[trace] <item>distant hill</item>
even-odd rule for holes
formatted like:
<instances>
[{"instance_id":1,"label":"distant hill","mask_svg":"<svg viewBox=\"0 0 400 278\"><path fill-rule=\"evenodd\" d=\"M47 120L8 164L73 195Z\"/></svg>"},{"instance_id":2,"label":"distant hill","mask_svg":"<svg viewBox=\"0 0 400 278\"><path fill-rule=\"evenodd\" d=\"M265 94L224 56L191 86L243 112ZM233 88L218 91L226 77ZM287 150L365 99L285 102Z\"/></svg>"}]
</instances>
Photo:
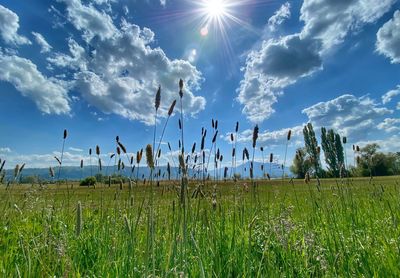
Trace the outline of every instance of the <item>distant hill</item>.
<instances>
[{"instance_id":1,"label":"distant hill","mask_svg":"<svg viewBox=\"0 0 400 278\"><path fill-rule=\"evenodd\" d=\"M80 167L68 166L64 166L61 171L60 179L75 180L79 180L83 177L99 174L98 167L93 165L94 166L86 166L81 169ZM49 169L47 168L24 168L21 174L22 177L32 176L36 176L43 180L50 180ZM269 163L265 163L265 173L269 173L272 178L277 178L282 176L282 172L281 165L275 164L271 164L271 173ZM235 172L246 178L249 177L249 172L250 162L243 164L236 167L236 171L232 171L230 166L228 168L228 177ZM254 162L254 178L261 178L263 175L261 168L262 163ZM103 175L118 174L117 167L111 166L103 168L101 172ZM131 176L136 179L137 172L137 168L135 168L133 174L131 175L131 167L125 167L125 169L120 171L120 174L127 177ZM148 178L150 174L150 168L141 166L139 169L139 178ZM157 167L156 172L160 171L164 179L167 179L167 166ZM178 167L171 167L171 180L178 177ZM6 178L8 179L13 177L14 171L10 169L6 171ZM193 176L199 172L197 170L189 169L189 175ZM224 168L218 169L218 175L223 178ZM285 175L289 176L293 176L288 167L285 170ZM214 169L209 169L208 174L213 177L214 174ZM56 179L58 175L58 168L54 168L55 175Z\"/></svg>"}]
</instances>

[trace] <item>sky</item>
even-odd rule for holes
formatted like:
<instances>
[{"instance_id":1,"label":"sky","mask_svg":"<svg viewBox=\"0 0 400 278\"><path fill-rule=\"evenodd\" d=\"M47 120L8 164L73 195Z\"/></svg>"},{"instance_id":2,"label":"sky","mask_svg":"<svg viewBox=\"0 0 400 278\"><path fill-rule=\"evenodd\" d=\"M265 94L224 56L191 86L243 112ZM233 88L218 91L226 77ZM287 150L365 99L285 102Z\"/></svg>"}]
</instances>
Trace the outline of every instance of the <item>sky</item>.
<instances>
[{"instance_id":1,"label":"sky","mask_svg":"<svg viewBox=\"0 0 400 278\"><path fill-rule=\"evenodd\" d=\"M297 148L303 146L302 127L310 121L319 135L320 127L332 128L347 139L346 154L352 162L352 146L377 142L383 151L400 151L400 2L395 0L319 0L289 1L267 0L120 0L0 0L0 159L6 159L8 169L25 162L27 167L47 167L57 165L54 156L60 156L64 128L69 131L65 145L64 164L78 166L81 159L88 161L88 149L99 145L104 157L115 151L115 138L117 134L130 153L134 153L153 141L154 99L157 89L161 85L161 106L158 117L158 139L172 101L179 98L179 78L184 80L183 110L186 149L191 149L193 142L200 143L202 126L211 132L211 119L218 120L219 134L217 144L226 158L230 157L231 147L229 137L239 120L238 151L251 146L253 128L257 124L260 129L255 159L261 159L259 147L263 146L265 154L274 153L276 162L283 164L287 132L292 129L286 164L290 164ZM178 149L179 104L168 123L162 145L164 164L169 156L166 142L170 142L173 149ZM210 148L212 136L208 135L206 148Z\"/></svg>"}]
</instances>

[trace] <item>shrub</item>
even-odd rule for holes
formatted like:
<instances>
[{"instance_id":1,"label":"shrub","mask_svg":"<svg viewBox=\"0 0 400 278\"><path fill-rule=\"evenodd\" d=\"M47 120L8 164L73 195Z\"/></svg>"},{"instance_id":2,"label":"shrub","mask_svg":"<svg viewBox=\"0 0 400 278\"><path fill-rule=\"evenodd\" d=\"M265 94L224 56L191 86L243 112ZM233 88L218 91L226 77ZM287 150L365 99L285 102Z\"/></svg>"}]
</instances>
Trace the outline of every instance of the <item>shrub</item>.
<instances>
[{"instance_id":1,"label":"shrub","mask_svg":"<svg viewBox=\"0 0 400 278\"><path fill-rule=\"evenodd\" d=\"M92 176L86 178L80 182L80 186L94 186L96 183L96 178Z\"/></svg>"}]
</instances>

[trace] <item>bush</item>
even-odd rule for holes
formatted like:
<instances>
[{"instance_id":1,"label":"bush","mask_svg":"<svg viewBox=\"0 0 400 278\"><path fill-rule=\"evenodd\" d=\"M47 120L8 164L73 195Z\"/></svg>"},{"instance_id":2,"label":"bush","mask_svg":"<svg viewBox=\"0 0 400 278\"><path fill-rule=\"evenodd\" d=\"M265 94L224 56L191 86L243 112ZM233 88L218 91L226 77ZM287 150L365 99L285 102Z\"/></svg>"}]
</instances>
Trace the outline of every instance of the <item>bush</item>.
<instances>
[{"instance_id":1,"label":"bush","mask_svg":"<svg viewBox=\"0 0 400 278\"><path fill-rule=\"evenodd\" d=\"M96 183L96 178L92 176L86 178L80 182L80 186L94 186Z\"/></svg>"}]
</instances>

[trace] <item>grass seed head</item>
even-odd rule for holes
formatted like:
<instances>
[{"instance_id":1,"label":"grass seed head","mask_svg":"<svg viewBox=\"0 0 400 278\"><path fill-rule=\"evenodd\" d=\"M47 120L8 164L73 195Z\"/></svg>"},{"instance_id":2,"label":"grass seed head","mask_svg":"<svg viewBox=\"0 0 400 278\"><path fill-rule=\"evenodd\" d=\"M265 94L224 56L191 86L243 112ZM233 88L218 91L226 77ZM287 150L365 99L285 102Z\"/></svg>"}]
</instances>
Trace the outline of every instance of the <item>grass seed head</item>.
<instances>
[{"instance_id":1,"label":"grass seed head","mask_svg":"<svg viewBox=\"0 0 400 278\"><path fill-rule=\"evenodd\" d=\"M255 148L258 137L259 129L258 125L257 124L254 128L253 133L253 139L252 137L253 145L252 144L253 148Z\"/></svg>"},{"instance_id":2,"label":"grass seed head","mask_svg":"<svg viewBox=\"0 0 400 278\"><path fill-rule=\"evenodd\" d=\"M155 101L155 107L156 111L159 109L161 100L161 86L159 86L159 87L156 94Z\"/></svg>"},{"instance_id":3,"label":"grass seed head","mask_svg":"<svg viewBox=\"0 0 400 278\"><path fill-rule=\"evenodd\" d=\"M168 116L171 116L174 110L174 108L176 104L176 100L174 100L171 105L168 111Z\"/></svg>"},{"instance_id":4,"label":"grass seed head","mask_svg":"<svg viewBox=\"0 0 400 278\"><path fill-rule=\"evenodd\" d=\"M154 169L154 163L153 156L152 145L150 144L149 143L146 147L146 157L148 166L150 169Z\"/></svg>"}]
</instances>

